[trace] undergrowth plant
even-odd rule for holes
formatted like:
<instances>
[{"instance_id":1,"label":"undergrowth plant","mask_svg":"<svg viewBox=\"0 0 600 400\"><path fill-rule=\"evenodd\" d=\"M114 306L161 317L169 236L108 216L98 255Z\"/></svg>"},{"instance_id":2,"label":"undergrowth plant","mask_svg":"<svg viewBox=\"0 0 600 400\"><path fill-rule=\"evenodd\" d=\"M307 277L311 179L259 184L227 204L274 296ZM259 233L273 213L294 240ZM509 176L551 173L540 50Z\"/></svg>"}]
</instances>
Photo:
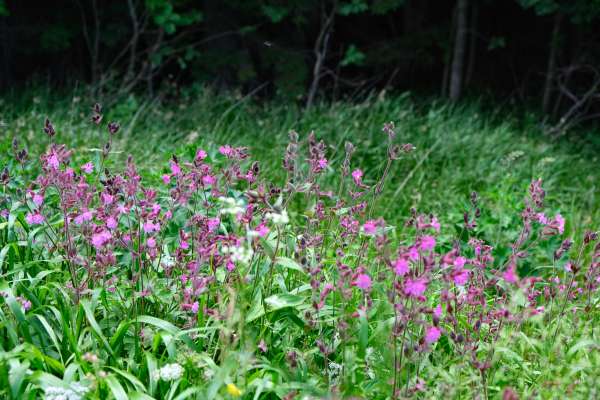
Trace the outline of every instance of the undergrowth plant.
<instances>
[{"instance_id":1,"label":"undergrowth plant","mask_svg":"<svg viewBox=\"0 0 600 400\"><path fill-rule=\"evenodd\" d=\"M12 160L0 175L2 194L0 201L0 396L11 399L150 399L293 399L348 398L383 399L451 397L499 398L546 397L558 394L584 398L597 396L600 369L597 334L600 275L600 245L595 231L587 230L582 238L564 238L565 218L546 206L542 179L532 180L519 214L520 230L511 243L497 244L477 227L482 212L480 195L471 193L461 226L443 226L437 216L414 208L405 217L386 221L376 213L385 193L393 169L418 148L401 142L393 123L385 124L379 138L388 144L378 171L364 171L352 165L356 146L346 141L337 164L328 159L329 148L312 133L303 138L292 130L282 161L282 180L272 180L244 147L228 145L196 149L192 157L173 156L156 179L146 184L131 156L119 169L108 162L114 140L120 133L119 123L104 121L102 107L94 105L91 123L105 130L106 140L96 159L77 164L71 150L56 141L61 136L47 118L42 128L51 143L37 161L15 140ZM322 175L333 170L340 176L333 187ZM575 370L559 371L559 365L576 365ZM31 163L40 173L30 180Z\"/></svg>"}]
</instances>

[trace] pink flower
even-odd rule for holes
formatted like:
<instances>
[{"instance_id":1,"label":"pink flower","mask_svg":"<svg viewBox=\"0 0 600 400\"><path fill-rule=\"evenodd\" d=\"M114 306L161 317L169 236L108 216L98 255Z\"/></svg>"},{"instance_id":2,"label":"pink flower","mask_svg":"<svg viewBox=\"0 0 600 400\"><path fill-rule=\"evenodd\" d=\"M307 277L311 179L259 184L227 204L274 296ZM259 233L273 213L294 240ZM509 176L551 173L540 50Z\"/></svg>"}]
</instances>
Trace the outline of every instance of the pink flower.
<instances>
[{"instance_id":1,"label":"pink flower","mask_svg":"<svg viewBox=\"0 0 600 400\"><path fill-rule=\"evenodd\" d=\"M223 155L227 156L228 158L233 152L233 148L229 145L219 146L219 152Z\"/></svg>"},{"instance_id":2,"label":"pink flower","mask_svg":"<svg viewBox=\"0 0 600 400\"><path fill-rule=\"evenodd\" d=\"M171 176L169 174L166 174L162 175L162 180L164 184L169 184L171 180Z\"/></svg>"},{"instance_id":3,"label":"pink flower","mask_svg":"<svg viewBox=\"0 0 600 400\"><path fill-rule=\"evenodd\" d=\"M371 286L372 282L370 277L368 275L364 274L359 274L353 284L363 290L368 290Z\"/></svg>"},{"instance_id":4,"label":"pink flower","mask_svg":"<svg viewBox=\"0 0 600 400\"><path fill-rule=\"evenodd\" d=\"M25 218L28 224L31 225L36 225L41 224L44 222L44 218L39 211L37 211L33 213L28 213Z\"/></svg>"},{"instance_id":5,"label":"pink flower","mask_svg":"<svg viewBox=\"0 0 600 400\"><path fill-rule=\"evenodd\" d=\"M441 330L437 327L433 326L426 328L425 339L426 343L430 344L435 343L439 339L441 335Z\"/></svg>"},{"instance_id":6,"label":"pink flower","mask_svg":"<svg viewBox=\"0 0 600 400\"><path fill-rule=\"evenodd\" d=\"M228 260L226 264L226 269L230 272L232 272L235 268L235 264L230 260Z\"/></svg>"},{"instance_id":7,"label":"pink flower","mask_svg":"<svg viewBox=\"0 0 600 400\"><path fill-rule=\"evenodd\" d=\"M419 248L424 251L428 251L434 249L436 244L436 241L434 237L429 235L428 235L421 237Z\"/></svg>"},{"instance_id":8,"label":"pink flower","mask_svg":"<svg viewBox=\"0 0 600 400\"><path fill-rule=\"evenodd\" d=\"M153 238L151 237L147 239L147 243L146 243L149 248L155 248L156 246L156 240Z\"/></svg>"},{"instance_id":9,"label":"pink flower","mask_svg":"<svg viewBox=\"0 0 600 400\"><path fill-rule=\"evenodd\" d=\"M216 179L214 176L210 175L206 175L202 177L202 183L205 185L213 185L216 183Z\"/></svg>"},{"instance_id":10,"label":"pink flower","mask_svg":"<svg viewBox=\"0 0 600 400\"><path fill-rule=\"evenodd\" d=\"M564 232L565 220L560 213L555 216L555 220L559 233L561 234Z\"/></svg>"},{"instance_id":11,"label":"pink flower","mask_svg":"<svg viewBox=\"0 0 600 400\"><path fill-rule=\"evenodd\" d=\"M52 153L47 159L46 161L47 165L48 166L53 169L56 170L59 168L59 161L57 156L55 155L57 154Z\"/></svg>"},{"instance_id":12,"label":"pink flower","mask_svg":"<svg viewBox=\"0 0 600 400\"><path fill-rule=\"evenodd\" d=\"M363 172L362 170L358 169L357 169L352 172L352 177L354 181L357 186L360 186L362 182Z\"/></svg>"},{"instance_id":13,"label":"pink flower","mask_svg":"<svg viewBox=\"0 0 600 400\"><path fill-rule=\"evenodd\" d=\"M397 276L402 276L406 275L409 271L409 263L406 259L402 258L398 258L394 263L394 271Z\"/></svg>"},{"instance_id":14,"label":"pink flower","mask_svg":"<svg viewBox=\"0 0 600 400\"><path fill-rule=\"evenodd\" d=\"M431 219L431 227L434 228L435 231L439 233L440 231L440 224L438 220L434 215Z\"/></svg>"},{"instance_id":15,"label":"pink flower","mask_svg":"<svg viewBox=\"0 0 600 400\"><path fill-rule=\"evenodd\" d=\"M189 249L189 244L187 240L181 240L179 244L179 245L182 250L186 250Z\"/></svg>"},{"instance_id":16,"label":"pink flower","mask_svg":"<svg viewBox=\"0 0 600 400\"><path fill-rule=\"evenodd\" d=\"M88 210L84 210L81 214L76 217L75 217L74 221L77 225L81 225L85 222L89 221L92 219L93 215L92 211Z\"/></svg>"},{"instance_id":17,"label":"pink flower","mask_svg":"<svg viewBox=\"0 0 600 400\"><path fill-rule=\"evenodd\" d=\"M154 223L151 221L146 221L143 225L143 229L145 233L147 233L156 232L160 230L160 224L158 223Z\"/></svg>"},{"instance_id":18,"label":"pink flower","mask_svg":"<svg viewBox=\"0 0 600 400\"><path fill-rule=\"evenodd\" d=\"M466 262L466 258L461 256L460 256L456 258L453 263L456 268L463 268Z\"/></svg>"},{"instance_id":19,"label":"pink flower","mask_svg":"<svg viewBox=\"0 0 600 400\"><path fill-rule=\"evenodd\" d=\"M38 193L34 193L32 197L32 200L34 204L38 207L39 207L43 204L44 200L44 196Z\"/></svg>"},{"instance_id":20,"label":"pink flower","mask_svg":"<svg viewBox=\"0 0 600 400\"><path fill-rule=\"evenodd\" d=\"M105 246L112 237L110 233L108 231L104 230L92 235L92 245L97 249L99 249Z\"/></svg>"},{"instance_id":21,"label":"pink flower","mask_svg":"<svg viewBox=\"0 0 600 400\"><path fill-rule=\"evenodd\" d=\"M453 273L453 280L456 285L463 286L467 283L470 275L470 271L460 268L455 268L454 272Z\"/></svg>"},{"instance_id":22,"label":"pink flower","mask_svg":"<svg viewBox=\"0 0 600 400\"><path fill-rule=\"evenodd\" d=\"M101 198L104 205L108 205L112 204L114 200L114 196L108 193L104 192L101 194Z\"/></svg>"},{"instance_id":23,"label":"pink flower","mask_svg":"<svg viewBox=\"0 0 600 400\"><path fill-rule=\"evenodd\" d=\"M94 169L94 165L90 162L87 162L81 166L81 170L85 173L87 174L91 174L92 173Z\"/></svg>"},{"instance_id":24,"label":"pink flower","mask_svg":"<svg viewBox=\"0 0 600 400\"><path fill-rule=\"evenodd\" d=\"M411 247L407 253L409 257L412 261L416 261L419 259L419 255L418 251L416 247Z\"/></svg>"},{"instance_id":25,"label":"pink flower","mask_svg":"<svg viewBox=\"0 0 600 400\"><path fill-rule=\"evenodd\" d=\"M328 160L324 158L322 158L317 161L317 162L320 169L324 169L326 168L328 164Z\"/></svg>"},{"instance_id":26,"label":"pink flower","mask_svg":"<svg viewBox=\"0 0 600 400\"><path fill-rule=\"evenodd\" d=\"M204 160L207 156L207 152L202 149L198 149L196 153L195 158L197 160Z\"/></svg>"},{"instance_id":27,"label":"pink flower","mask_svg":"<svg viewBox=\"0 0 600 400\"><path fill-rule=\"evenodd\" d=\"M407 279L404 290L405 294L413 297L417 298L421 297L427 288L427 283L426 279L422 278L416 279Z\"/></svg>"},{"instance_id":28,"label":"pink flower","mask_svg":"<svg viewBox=\"0 0 600 400\"><path fill-rule=\"evenodd\" d=\"M264 237L269 233L270 229L263 223L261 223L256 229L256 231L260 237Z\"/></svg>"},{"instance_id":29,"label":"pink flower","mask_svg":"<svg viewBox=\"0 0 600 400\"><path fill-rule=\"evenodd\" d=\"M544 225L546 225L548 224L548 220L544 213L537 213L536 216L538 222Z\"/></svg>"},{"instance_id":30,"label":"pink flower","mask_svg":"<svg viewBox=\"0 0 600 400\"><path fill-rule=\"evenodd\" d=\"M118 225L117 220L113 217L112 216L107 218L106 223L107 228L111 229L112 230L116 229Z\"/></svg>"},{"instance_id":31,"label":"pink flower","mask_svg":"<svg viewBox=\"0 0 600 400\"><path fill-rule=\"evenodd\" d=\"M179 164L174 161L170 161L170 166L172 175L177 175L181 174L181 169L179 166Z\"/></svg>"},{"instance_id":32,"label":"pink flower","mask_svg":"<svg viewBox=\"0 0 600 400\"><path fill-rule=\"evenodd\" d=\"M191 307L191 310L193 314L197 314L199 310L199 304L197 301L193 303Z\"/></svg>"},{"instance_id":33,"label":"pink flower","mask_svg":"<svg viewBox=\"0 0 600 400\"><path fill-rule=\"evenodd\" d=\"M375 235L377 231L377 222L374 220L369 220L368 222L367 220L363 226L363 230L365 234L370 235Z\"/></svg>"},{"instance_id":34,"label":"pink flower","mask_svg":"<svg viewBox=\"0 0 600 400\"><path fill-rule=\"evenodd\" d=\"M207 225L209 232L213 232L215 229L219 227L220 223L220 219L217 217L213 218L208 219L207 224Z\"/></svg>"},{"instance_id":35,"label":"pink flower","mask_svg":"<svg viewBox=\"0 0 600 400\"><path fill-rule=\"evenodd\" d=\"M440 318L442 314L442 309L441 304L438 304L435 308L433 312L433 314L436 318Z\"/></svg>"},{"instance_id":36,"label":"pink flower","mask_svg":"<svg viewBox=\"0 0 600 400\"><path fill-rule=\"evenodd\" d=\"M503 274L503 278L508 282L514 284L518 282L518 277L516 273L516 266L515 264L511 264L508 268Z\"/></svg>"}]
</instances>

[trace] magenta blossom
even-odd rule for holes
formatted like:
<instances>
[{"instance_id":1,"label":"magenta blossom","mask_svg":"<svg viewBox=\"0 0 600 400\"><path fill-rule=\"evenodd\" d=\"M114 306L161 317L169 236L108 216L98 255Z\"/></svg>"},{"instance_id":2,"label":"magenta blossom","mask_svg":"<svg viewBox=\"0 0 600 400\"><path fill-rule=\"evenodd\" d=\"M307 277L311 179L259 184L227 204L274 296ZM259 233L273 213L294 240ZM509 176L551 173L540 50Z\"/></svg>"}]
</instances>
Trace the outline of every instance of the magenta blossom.
<instances>
[{"instance_id":1,"label":"magenta blossom","mask_svg":"<svg viewBox=\"0 0 600 400\"><path fill-rule=\"evenodd\" d=\"M420 278L416 279L407 279L404 290L405 294L415 298L419 298L423 295L427 288L427 280L424 278Z\"/></svg>"},{"instance_id":2,"label":"magenta blossom","mask_svg":"<svg viewBox=\"0 0 600 400\"><path fill-rule=\"evenodd\" d=\"M204 160L207 156L207 152L202 149L198 149L196 153L195 158L197 160Z\"/></svg>"},{"instance_id":3,"label":"magenta blossom","mask_svg":"<svg viewBox=\"0 0 600 400\"><path fill-rule=\"evenodd\" d=\"M256 231L260 237L265 237L269 232L270 231L268 227L263 223L261 223L256 229Z\"/></svg>"},{"instance_id":4,"label":"magenta blossom","mask_svg":"<svg viewBox=\"0 0 600 400\"><path fill-rule=\"evenodd\" d=\"M463 286L467 283L469 279L470 273L469 271L461 268L456 268L453 272L453 280L455 284L459 286Z\"/></svg>"},{"instance_id":5,"label":"magenta blossom","mask_svg":"<svg viewBox=\"0 0 600 400\"><path fill-rule=\"evenodd\" d=\"M75 217L75 222L77 225L81 225L85 222L91 221L92 219L93 213L89 210L84 210L82 213Z\"/></svg>"},{"instance_id":6,"label":"magenta blossom","mask_svg":"<svg viewBox=\"0 0 600 400\"><path fill-rule=\"evenodd\" d=\"M233 153L233 148L229 145L219 146L219 152L223 155L227 156L228 157L232 155Z\"/></svg>"},{"instance_id":7,"label":"magenta blossom","mask_svg":"<svg viewBox=\"0 0 600 400\"><path fill-rule=\"evenodd\" d=\"M28 213L25 218L28 224L31 225L38 225L43 223L44 222L44 218L39 211L37 211L33 213Z\"/></svg>"},{"instance_id":8,"label":"magenta blossom","mask_svg":"<svg viewBox=\"0 0 600 400\"><path fill-rule=\"evenodd\" d=\"M44 200L44 196L38 193L34 193L32 196L32 200L34 204L38 207L39 207L43 204Z\"/></svg>"},{"instance_id":9,"label":"magenta blossom","mask_svg":"<svg viewBox=\"0 0 600 400\"><path fill-rule=\"evenodd\" d=\"M112 216L107 218L106 223L107 228L111 229L112 230L116 229L118 225L117 220L113 217Z\"/></svg>"},{"instance_id":10,"label":"magenta blossom","mask_svg":"<svg viewBox=\"0 0 600 400\"><path fill-rule=\"evenodd\" d=\"M220 223L220 219L217 217L209 219L208 218L207 225L209 232L213 232L215 229L219 227Z\"/></svg>"},{"instance_id":11,"label":"magenta blossom","mask_svg":"<svg viewBox=\"0 0 600 400\"><path fill-rule=\"evenodd\" d=\"M426 343L430 344L435 343L439 339L441 335L441 330L437 327L435 326L431 326L426 329L425 338Z\"/></svg>"},{"instance_id":12,"label":"magenta blossom","mask_svg":"<svg viewBox=\"0 0 600 400\"><path fill-rule=\"evenodd\" d=\"M375 235L377 231L377 221L373 220L369 220L364 223L363 228L364 233L368 235Z\"/></svg>"},{"instance_id":13,"label":"magenta blossom","mask_svg":"<svg viewBox=\"0 0 600 400\"><path fill-rule=\"evenodd\" d=\"M434 215L431 219L431 226L435 231L439 233L441 228L440 224L438 220Z\"/></svg>"},{"instance_id":14,"label":"magenta blossom","mask_svg":"<svg viewBox=\"0 0 600 400\"><path fill-rule=\"evenodd\" d=\"M59 167L59 160L56 154L54 153L52 153L46 160L46 165L52 169L57 170Z\"/></svg>"},{"instance_id":15,"label":"magenta blossom","mask_svg":"<svg viewBox=\"0 0 600 400\"><path fill-rule=\"evenodd\" d=\"M317 161L318 165L321 170L326 168L328 164L328 160L324 158L322 158Z\"/></svg>"},{"instance_id":16,"label":"magenta blossom","mask_svg":"<svg viewBox=\"0 0 600 400\"><path fill-rule=\"evenodd\" d=\"M170 166L172 175L177 175L181 174L181 169L179 165L179 164L174 161L170 161Z\"/></svg>"},{"instance_id":17,"label":"magenta blossom","mask_svg":"<svg viewBox=\"0 0 600 400\"><path fill-rule=\"evenodd\" d=\"M143 229L145 233L147 233L156 232L160 230L160 224L158 223L154 223L151 221L146 221L143 225Z\"/></svg>"},{"instance_id":18,"label":"magenta blossom","mask_svg":"<svg viewBox=\"0 0 600 400\"><path fill-rule=\"evenodd\" d=\"M406 275L409 271L409 261L403 258L398 258L394 263L394 271L397 276L402 276Z\"/></svg>"},{"instance_id":19,"label":"magenta blossom","mask_svg":"<svg viewBox=\"0 0 600 400\"><path fill-rule=\"evenodd\" d=\"M216 183L216 179L214 176L210 175L206 175L202 177L202 183L205 185L213 185Z\"/></svg>"},{"instance_id":20,"label":"magenta blossom","mask_svg":"<svg viewBox=\"0 0 600 400\"><path fill-rule=\"evenodd\" d=\"M434 237L429 235L428 235L421 237L419 248L424 251L428 251L434 249L436 244L436 241Z\"/></svg>"},{"instance_id":21,"label":"magenta blossom","mask_svg":"<svg viewBox=\"0 0 600 400\"><path fill-rule=\"evenodd\" d=\"M91 174L92 173L94 169L94 165L90 162L87 162L81 166L81 170L85 173L87 174Z\"/></svg>"},{"instance_id":22,"label":"magenta blossom","mask_svg":"<svg viewBox=\"0 0 600 400\"><path fill-rule=\"evenodd\" d=\"M359 186L362 184L363 171L359 169L357 169L352 172L352 177L356 185Z\"/></svg>"},{"instance_id":23,"label":"magenta blossom","mask_svg":"<svg viewBox=\"0 0 600 400\"><path fill-rule=\"evenodd\" d=\"M105 246L112 237L109 231L104 230L92 235L92 239L91 241L93 246L97 249L99 249Z\"/></svg>"},{"instance_id":24,"label":"magenta blossom","mask_svg":"<svg viewBox=\"0 0 600 400\"><path fill-rule=\"evenodd\" d=\"M359 274L353 284L363 290L366 290L370 289L372 282L371 278L366 274Z\"/></svg>"},{"instance_id":25,"label":"magenta blossom","mask_svg":"<svg viewBox=\"0 0 600 400\"><path fill-rule=\"evenodd\" d=\"M465 257L459 256L454 260L454 261L453 265L457 268L463 268L467 261Z\"/></svg>"},{"instance_id":26,"label":"magenta blossom","mask_svg":"<svg viewBox=\"0 0 600 400\"><path fill-rule=\"evenodd\" d=\"M167 174L163 174L165 175L162 175L162 180L164 184L169 184L171 180L171 176Z\"/></svg>"},{"instance_id":27,"label":"magenta blossom","mask_svg":"<svg viewBox=\"0 0 600 400\"><path fill-rule=\"evenodd\" d=\"M511 264L508 268L503 274L503 278L508 282L514 284L518 282L518 277L516 271L516 266L515 264Z\"/></svg>"},{"instance_id":28,"label":"magenta blossom","mask_svg":"<svg viewBox=\"0 0 600 400\"><path fill-rule=\"evenodd\" d=\"M564 232L565 220L560 213L555 216L555 222L558 230L560 234L563 234Z\"/></svg>"}]
</instances>

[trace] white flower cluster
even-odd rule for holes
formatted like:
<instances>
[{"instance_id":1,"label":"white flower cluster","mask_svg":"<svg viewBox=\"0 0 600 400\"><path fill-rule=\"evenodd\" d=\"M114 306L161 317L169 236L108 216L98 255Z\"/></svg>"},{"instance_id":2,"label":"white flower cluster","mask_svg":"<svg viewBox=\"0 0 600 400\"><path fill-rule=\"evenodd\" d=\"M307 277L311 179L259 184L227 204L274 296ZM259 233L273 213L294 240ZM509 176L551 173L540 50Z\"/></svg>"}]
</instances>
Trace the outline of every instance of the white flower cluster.
<instances>
[{"instance_id":1,"label":"white flower cluster","mask_svg":"<svg viewBox=\"0 0 600 400\"><path fill-rule=\"evenodd\" d=\"M289 222L289 218L286 210L282 210L280 213L270 212L266 214L266 218L271 221L276 225L284 225L288 223Z\"/></svg>"},{"instance_id":2,"label":"white flower cluster","mask_svg":"<svg viewBox=\"0 0 600 400\"><path fill-rule=\"evenodd\" d=\"M340 375L342 371L342 365L334 362L330 362L328 366L328 374L330 382L334 383L338 383Z\"/></svg>"},{"instance_id":3,"label":"white flower cluster","mask_svg":"<svg viewBox=\"0 0 600 400\"><path fill-rule=\"evenodd\" d=\"M237 200L233 198L229 197L219 197L219 201L225 206L219 211L223 214L229 214L236 215L240 214L244 212L244 202L241 200Z\"/></svg>"},{"instance_id":4,"label":"white flower cluster","mask_svg":"<svg viewBox=\"0 0 600 400\"><path fill-rule=\"evenodd\" d=\"M74 382L69 385L69 388L60 387L54 386L47 387L44 389L45 399L48 400L81 400L85 395L88 392L89 388L79 382Z\"/></svg>"},{"instance_id":5,"label":"white flower cluster","mask_svg":"<svg viewBox=\"0 0 600 400\"><path fill-rule=\"evenodd\" d=\"M172 363L164 366L155 372L155 379L161 379L165 381L173 381L181 378L184 372L184 368L180 364L176 363Z\"/></svg>"},{"instance_id":6,"label":"white flower cluster","mask_svg":"<svg viewBox=\"0 0 600 400\"><path fill-rule=\"evenodd\" d=\"M221 248L222 253L227 254L231 254L230 258L232 262L236 263L237 262L244 264L248 264L251 260L253 255L253 249L242 246L226 246L226 245Z\"/></svg>"}]
</instances>

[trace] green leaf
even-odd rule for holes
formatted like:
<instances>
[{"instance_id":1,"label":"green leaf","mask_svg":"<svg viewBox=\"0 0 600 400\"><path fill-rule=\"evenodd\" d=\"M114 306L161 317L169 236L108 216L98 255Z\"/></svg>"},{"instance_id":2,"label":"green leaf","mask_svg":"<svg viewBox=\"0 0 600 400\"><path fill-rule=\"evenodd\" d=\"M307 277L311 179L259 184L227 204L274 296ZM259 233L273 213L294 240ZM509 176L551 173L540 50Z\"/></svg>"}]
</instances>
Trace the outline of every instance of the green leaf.
<instances>
[{"instance_id":1,"label":"green leaf","mask_svg":"<svg viewBox=\"0 0 600 400\"><path fill-rule=\"evenodd\" d=\"M105 380L108 386L116 400L128 400L128 398L127 394L122 386L118 380L115 376L111 374L106 377Z\"/></svg>"},{"instance_id":2,"label":"green leaf","mask_svg":"<svg viewBox=\"0 0 600 400\"><path fill-rule=\"evenodd\" d=\"M368 5L365 1L361 0L352 0L348 3L342 4L339 8L339 14L346 16L353 14L357 14L368 10Z\"/></svg>"},{"instance_id":3,"label":"green leaf","mask_svg":"<svg viewBox=\"0 0 600 400\"><path fill-rule=\"evenodd\" d=\"M600 342L590 339L583 339L579 341L568 350L567 355L567 356L571 357L572 356L580 350L581 350L588 347L595 348L596 348L596 350L600 349Z\"/></svg>"},{"instance_id":4,"label":"green leaf","mask_svg":"<svg viewBox=\"0 0 600 400\"><path fill-rule=\"evenodd\" d=\"M283 267L289 269L298 271L304 274L305 274L305 272L303 268L294 260L290 258L286 257L277 257L275 261L275 264Z\"/></svg>"},{"instance_id":5,"label":"green leaf","mask_svg":"<svg viewBox=\"0 0 600 400\"><path fill-rule=\"evenodd\" d=\"M346 51L344 57L340 63L341 66L358 65L363 65L366 58L366 55L362 52L353 44L351 44Z\"/></svg>"},{"instance_id":6,"label":"green leaf","mask_svg":"<svg viewBox=\"0 0 600 400\"><path fill-rule=\"evenodd\" d=\"M269 297L265 299L265 303L269 305L270 311L274 311L282 308L289 307L296 307L300 305L304 302L305 298L304 297L287 293L281 294L276 294Z\"/></svg>"},{"instance_id":7,"label":"green leaf","mask_svg":"<svg viewBox=\"0 0 600 400\"><path fill-rule=\"evenodd\" d=\"M91 311L89 302L86 300L81 300L81 306L83 307L87 320L91 327L93 332L97 338L103 345L108 353L116 360L117 358L113 350L108 341L104 335L94 316L94 313Z\"/></svg>"}]
</instances>

